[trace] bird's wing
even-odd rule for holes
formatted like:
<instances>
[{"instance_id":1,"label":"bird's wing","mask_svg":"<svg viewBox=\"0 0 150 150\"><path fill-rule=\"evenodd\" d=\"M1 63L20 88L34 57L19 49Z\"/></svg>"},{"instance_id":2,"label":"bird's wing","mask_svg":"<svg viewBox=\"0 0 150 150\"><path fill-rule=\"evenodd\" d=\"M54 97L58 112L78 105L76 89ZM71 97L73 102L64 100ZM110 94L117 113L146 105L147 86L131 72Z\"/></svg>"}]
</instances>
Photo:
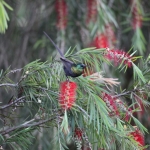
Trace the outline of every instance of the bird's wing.
<instances>
[{"instance_id":1,"label":"bird's wing","mask_svg":"<svg viewBox=\"0 0 150 150\"><path fill-rule=\"evenodd\" d=\"M71 67L73 63L73 62L67 59L60 58L63 64L68 71Z\"/></svg>"},{"instance_id":2,"label":"bird's wing","mask_svg":"<svg viewBox=\"0 0 150 150\"><path fill-rule=\"evenodd\" d=\"M59 58L62 60L60 61L71 63L69 64L74 64L72 61L67 59L63 57Z\"/></svg>"}]
</instances>

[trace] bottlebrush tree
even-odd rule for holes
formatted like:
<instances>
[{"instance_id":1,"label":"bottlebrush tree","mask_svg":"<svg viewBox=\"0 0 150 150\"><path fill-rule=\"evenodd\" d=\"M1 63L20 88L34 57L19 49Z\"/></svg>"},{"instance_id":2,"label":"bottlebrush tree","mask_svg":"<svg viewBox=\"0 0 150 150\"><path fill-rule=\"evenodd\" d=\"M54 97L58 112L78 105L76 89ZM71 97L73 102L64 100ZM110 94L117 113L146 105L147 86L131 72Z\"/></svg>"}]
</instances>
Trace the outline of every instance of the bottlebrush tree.
<instances>
[{"instance_id":1,"label":"bottlebrush tree","mask_svg":"<svg viewBox=\"0 0 150 150\"><path fill-rule=\"evenodd\" d=\"M0 48L2 56L0 60L1 64L0 81L0 149L24 150L28 149L37 150L45 150L49 149L56 150L129 150L143 150L148 148L149 142L148 134L150 126L149 121L149 100L150 78L150 57L147 52L149 48L145 40L146 26L148 19L143 10L149 11L148 6L141 0L116 1L110 0L100 0L74 1L60 0L28 2L24 1L15 4L13 3L7 4L2 0L0 7L0 16L3 16L0 25L0 32L3 33L7 27L8 16L5 9L7 8L11 10L11 5L14 9L10 15L10 22L9 27L2 39ZM51 43L43 33L43 31L47 32L64 54L66 58L76 63L84 63L86 66L81 76L74 78L71 77L67 78L63 69L63 64L60 60L58 54L55 58L56 51ZM13 49L13 53L9 52Z\"/></svg>"},{"instance_id":2,"label":"bottlebrush tree","mask_svg":"<svg viewBox=\"0 0 150 150\"><path fill-rule=\"evenodd\" d=\"M41 130L41 128L46 128L50 131L52 127L57 128L57 135L54 139L60 141L59 144L55 145L55 149L66 149L68 142L75 144L77 149L87 149L85 148L94 149L115 149L119 146L119 149L141 149L145 146L143 137L147 129L134 117L134 113L138 112L140 108L140 104L135 97L139 97L142 104L147 104L149 103L138 96L138 91L142 90L142 92L147 93L146 89L142 88L148 86L148 81L140 69L134 64L133 60L135 61L137 57L126 54L121 51L116 50L108 51L108 49L103 49L87 48L74 53L70 53L70 49L66 54L66 57L74 61L78 60L82 62L85 62L94 68L94 72L90 75L82 76L75 78L69 78L69 82L64 73L62 63L55 60L49 62L43 63L38 60L28 64L24 67L20 69L1 71L0 82L1 80L0 86L2 90L4 88L8 91L13 90L14 94L8 102L0 107L5 117L3 117L3 126L1 129L1 136L2 146L6 145L18 149L26 149L27 145L33 143L28 140L34 138L34 130ZM116 63L115 66L120 70L125 70L125 68L132 67L134 74L134 80L135 84L130 91L123 90L121 91L113 90L120 87L120 82L114 78L105 78L101 71L103 69L102 64L110 65L112 60ZM18 111L23 111L24 108L29 109L31 113L26 120L22 120L18 126L16 122L7 121L11 118L15 121L14 116L19 117ZM9 77L13 74L15 74L19 72L22 74L17 82L12 81ZM125 97L130 98L133 102L129 107L125 101ZM140 141L135 137L140 135L142 136ZM149 70L145 70L146 74ZM136 124L136 130L134 127Z\"/></svg>"}]
</instances>

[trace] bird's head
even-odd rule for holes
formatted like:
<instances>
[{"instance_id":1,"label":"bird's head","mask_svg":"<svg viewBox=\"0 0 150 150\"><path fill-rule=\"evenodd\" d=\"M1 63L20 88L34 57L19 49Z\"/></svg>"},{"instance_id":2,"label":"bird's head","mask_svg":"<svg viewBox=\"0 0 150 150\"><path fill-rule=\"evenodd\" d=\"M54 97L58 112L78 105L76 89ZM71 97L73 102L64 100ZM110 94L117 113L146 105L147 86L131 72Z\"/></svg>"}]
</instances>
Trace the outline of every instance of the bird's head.
<instances>
[{"instance_id":1,"label":"bird's head","mask_svg":"<svg viewBox=\"0 0 150 150\"><path fill-rule=\"evenodd\" d=\"M86 66L85 64L79 63L77 64L73 64L71 68L71 70L74 74L78 76L82 74L84 69Z\"/></svg>"},{"instance_id":2,"label":"bird's head","mask_svg":"<svg viewBox=\"0 0 150 150\"><path fill-rule=\"evenodd\" d=\"M87 66L84 64L80 63L76 65L77 69L83 69Z\"/></svg>"}]
</instances>

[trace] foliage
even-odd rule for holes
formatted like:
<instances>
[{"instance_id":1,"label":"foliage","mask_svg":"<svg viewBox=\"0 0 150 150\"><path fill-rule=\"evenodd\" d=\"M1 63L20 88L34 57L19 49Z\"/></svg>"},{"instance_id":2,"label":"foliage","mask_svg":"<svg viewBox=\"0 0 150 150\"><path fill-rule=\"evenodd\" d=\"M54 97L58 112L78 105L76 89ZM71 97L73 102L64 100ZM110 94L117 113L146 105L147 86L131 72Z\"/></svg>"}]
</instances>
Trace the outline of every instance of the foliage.
<instances>
[{"instance_id":1,"label":"foliage","mask_svg":"<svg viewBox=\"0 0 150 150\"><path fill-rule=\"evenodd\" d=\"M109 149L113 150L118 149L144 149L149 142L148 132L150 125L148 121L149 115L149 85L150 81L149 70L149 56L147 57L149 49L149 27L145 25L149 23L148 15L150 2L146 1L136 0L127 1L123 0L116 1L112 0L100 0L74 1L60 0L42 1L38 0L34 1L9 1L0 0L0 33L6 33L0 36L0 63L1 67L0 76L0 119L0 149L39 149L37 150L58 149L88 149ZM61 108L65 101L60 103L60 92L64 91L60 89L61 83L67 80L63 70L63 65L56 53L53 46L45 36L42 31L47 32L65 54L65 57L74 62L81 62L87 65L82 76L68 79L77 85L76 94L72 104L65 103L70 107ZM138 137L143 142L143 137L146 133L145 144L139 145ZM7 13L6 8L13 11ZM76 46L72 49L70 46Z\"/></svg>"},{"instance_id":2,"label":"foliage","mask_svg":"<svg viewBox=\"0 0 150 150\"><path fill-rule=\"evenodd\" d=\"M38 60L30 63L21 69L17 70L9 70L1 73L0 84L1 88L5 87L8 91L13 90L15 94L11 99L8 104L1 106L1 110L5 112L5 109L7 109L7 114L10 114L8 119L14 117L15 115L14 122L16 118L22 118L17 112L18 108L19 109L23 110L24 107L30 110L25 120L17 120L20 122L16 123L11 121L6 127L5 123L1 129L1 137L3 137L1 145L7 144L11 147L15 147L15 149L26 149L32 143L30 139L34 139L33 130L37 130L40 132L40 128L38 129L36 128L38 127L49 128L56 127L58 136L56 139L60 142L57 149L64 149L64 147L67 147L64 140L68 138L72 139L73 137L74 131L78 126L87 136L89 144L92 147L111 149L116 149L116 144L122 149L124 146L124 149L135 149L137 146L136 142L130 137L128 135L133 129L130 123L131 119L130 121L126 121L119 115L121 114L111 116L108 112L112 111L108 108L100 95L104 92L110 93L108 86L110 85L113 86L113 81L112 85L108 79L104 85L102 77L94 77L89 76L85 77L82 76L74 79L70 79L71 81L75 81L78 85L76 102L72 108L68 110L64 110L60 107L58 99L59 91L59 84L66 78L62 69L62 65L58 61L52 60L52 61L43 63ZM95 72L99 72L102 68L102 64L106 61L105 56L105 49L99 49L87 48L80 51L76 53L72 53L71 49L64 55L68 58L72 58L73 61L82 61L95 66ZM144 77L138 67L134 67L136 71L135 76L135 83L139 80L143 84ZM19 72L17 71L22 71L22 75L17 83L9 79L10 74ZM130 116L134 120L135 124L143 133L148 130L131 114ZM137 89L128 94L128 95L132 100L135 99L130 96L134 95ZM114 96L118 99L122 99L116 92ZM99 79L99 83L97 81L92 79ZM137 111L136 108L132 111ZM121 93L125 96L127 94ZM111 142L113 144L108 144ZM133 105L137 104L137 102Z\"/></svg>"},{"instance_id":3,"label":"foliage","mask_svg":"<svg viewBox=\"0 0 150 150\"><path fill-rule=\"evenodd\" d=\"M14 10L3 0L1 0L0 3L0 33L5 33L5 31L8 27L7 21L9 21L9 18L6 10L5 7L10 10Z\"/></svg>"}]
</instances>

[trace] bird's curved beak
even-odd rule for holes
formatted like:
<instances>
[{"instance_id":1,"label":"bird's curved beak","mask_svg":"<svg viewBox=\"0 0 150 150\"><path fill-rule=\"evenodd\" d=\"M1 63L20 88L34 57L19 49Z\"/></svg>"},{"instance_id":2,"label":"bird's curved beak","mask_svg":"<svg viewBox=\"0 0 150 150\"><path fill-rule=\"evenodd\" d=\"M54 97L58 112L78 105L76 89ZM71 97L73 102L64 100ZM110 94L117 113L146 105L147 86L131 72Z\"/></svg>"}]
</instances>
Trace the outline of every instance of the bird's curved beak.
<instances>
[{"instance_id":1,"label":"bird's curved beak","mask_svg":"<svg viewBox=\"0 0 150 150\"><path fill-rule=\"evenodd\" d=\"M84 68L87 67L84 63L83 66Z\"/></svg>"},{"instance_id":2,"label":"bird's curved beak","mask_svg":"<svg viewBox=\"0 0 150 150\"><path fill-rule=\"evenodd\" d=\"M83 69L85 69L87 66L88 65L82 64Z\"/></svg>"},{"instance_id":3,"label":"bird's curved beak","mask_svg":"<svg viewBox=\"0 0 150 150\"><path fill-rule=\"evenodd\" d=\"M91 68L91 65L85 65L86 68Z\"/></svg>"}]
</instances>

